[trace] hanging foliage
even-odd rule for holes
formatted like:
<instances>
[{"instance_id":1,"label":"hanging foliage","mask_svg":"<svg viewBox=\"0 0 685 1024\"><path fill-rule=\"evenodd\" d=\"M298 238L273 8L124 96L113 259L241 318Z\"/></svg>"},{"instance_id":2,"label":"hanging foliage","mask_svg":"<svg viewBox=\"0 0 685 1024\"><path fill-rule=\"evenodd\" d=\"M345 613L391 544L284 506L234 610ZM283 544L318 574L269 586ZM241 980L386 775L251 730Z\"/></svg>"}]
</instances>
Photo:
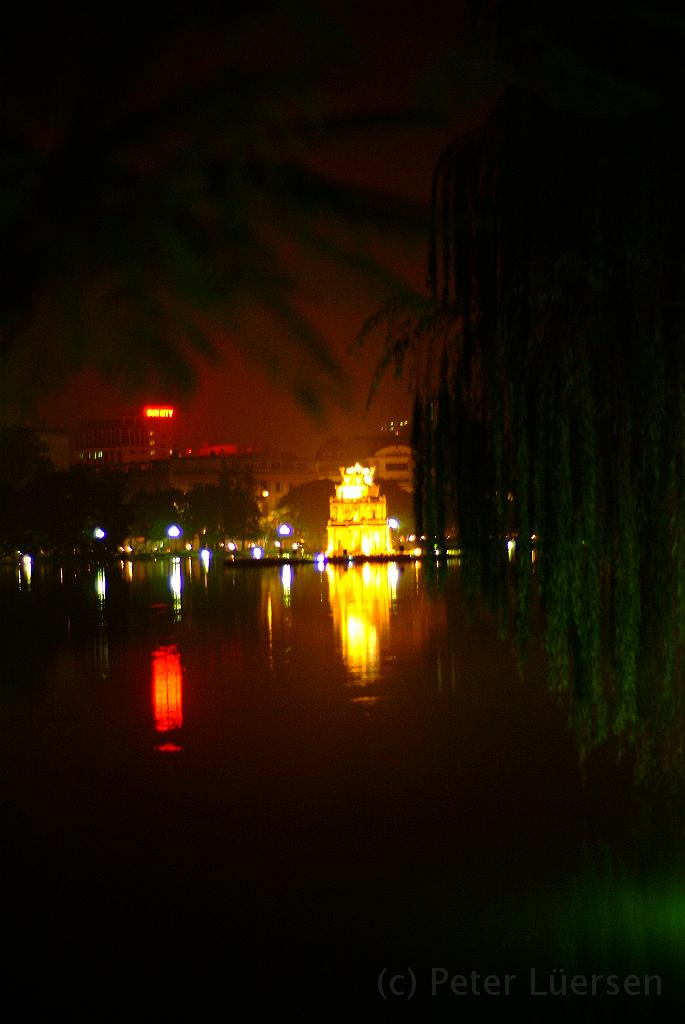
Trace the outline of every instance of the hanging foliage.
<instances>
[{"instance_id":1,"label":"hanging foliage","mask_svg":"<svg viewBox=\"0 0 685 1024\"><path fill-rule=\"evenodd\" d=\"M640 88L610 88L621 100L588 102L587 85L555 94L531 87L532 71L508 86L482 131L449 145L437 165L433 186L433 222L429 258L430 309L407 319L398 335L396 310L388 319L388 334L397 353L415 358L414 446L418 468L416 493L423 532L438 540L445 523L454 521L465 574L496 610L501 628L512 628L524 652L533 619L533 595L539 595L551 685L567 695L586 749L613 732L625 739L637 739L645 722L662 726L682 713L674 682L685 619L685 201L685 163L679 147L680 98L666 72L649 80L642 63Z\"/></svg>"}]
</instances>

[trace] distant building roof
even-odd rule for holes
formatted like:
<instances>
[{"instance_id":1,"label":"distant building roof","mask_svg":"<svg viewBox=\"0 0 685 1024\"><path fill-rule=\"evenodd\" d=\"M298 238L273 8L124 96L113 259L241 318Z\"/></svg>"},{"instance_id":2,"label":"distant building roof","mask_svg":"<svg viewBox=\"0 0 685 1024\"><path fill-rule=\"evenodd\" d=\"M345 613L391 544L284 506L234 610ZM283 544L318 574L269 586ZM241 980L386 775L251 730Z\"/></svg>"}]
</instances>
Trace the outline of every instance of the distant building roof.
<instances>
[{"instance_id":1,"label":"distant building roof","mask_svg":"<svg viewBox=\"0 0 685 1024\"><path fill-rule=\"evenodd\" d=\"M340 460L340 464L350 465L366 456L370 456L380 448L386 446L390 440L390 436L384 433L365 435L351 435L345 438L333 437L329 438L320 446L315 455L315 460L328 462Z\"/></svg>"}]
</instances>

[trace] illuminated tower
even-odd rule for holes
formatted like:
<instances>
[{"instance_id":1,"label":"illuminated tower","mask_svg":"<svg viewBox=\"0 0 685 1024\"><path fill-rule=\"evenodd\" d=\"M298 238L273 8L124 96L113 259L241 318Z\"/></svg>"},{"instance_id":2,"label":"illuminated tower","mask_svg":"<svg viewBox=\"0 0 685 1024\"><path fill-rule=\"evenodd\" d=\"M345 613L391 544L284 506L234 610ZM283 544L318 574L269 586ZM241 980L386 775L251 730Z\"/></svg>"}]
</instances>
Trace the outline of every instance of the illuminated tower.
<instances>
[{"instance_id":1,"label":"illuminated tower","mask_svg":"<svg viewBox=\"0 0 685 1024\"><path fill-rule=\"evenodd\" d=\"M387 518L386 497L379 494L379 486L373 482L374 469L357 464L347 468L341 467L342 482L336 486L336 496L330 499L330 517L327 528L328 536L327 556L355 555L384 555L393 552Z\"/></svg>"}]
</instances>

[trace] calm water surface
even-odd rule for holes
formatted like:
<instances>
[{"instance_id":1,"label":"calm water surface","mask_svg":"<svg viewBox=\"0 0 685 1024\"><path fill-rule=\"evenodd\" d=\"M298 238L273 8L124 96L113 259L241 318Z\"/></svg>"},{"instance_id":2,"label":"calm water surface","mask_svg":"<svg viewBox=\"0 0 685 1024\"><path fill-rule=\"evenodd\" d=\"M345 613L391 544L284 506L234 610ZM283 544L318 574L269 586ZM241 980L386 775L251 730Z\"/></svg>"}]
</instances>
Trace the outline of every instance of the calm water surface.
<instances>
[{"instance_id":1,"label":"calm water surface","mask_svg":"<svg viewBox=\"0 0 685 1024\"><path fill-rule=\"evenodd\" d=\"M326 1012L349 1001L370 1011L407 1009L401 995L382 1000L377 980L414 970L417 1001L446 1016L472 1017L497 997L430 992L432 966L453 974L518 972L509 1001L497 1004L504 1016L516 996L529 996L531 967L546 986L551 971L660 975L663 995L628 999L644 1020L678 1000L685 935L685 878L668 808L637 797L628 764L618 767L610 749L590 759L582 772L565 711L547 692L540 664L519 678L510 647L497 639L488 620L469 621L460 594L458 565L444 567L431 585L421 564L318 568L311 566L237 568L185 558L87 567L33 563L0 567L2 618L0 721L6 867L3 880L7 931L13 942L5 973L25 995L98 1021L118 1004L161 1013L185 1004L205 1020L204 1000L232 1007L243 1001ZM601 989L598 998L547 999L544 1018L626 1019Z\"/></svg>"}]
</instances>

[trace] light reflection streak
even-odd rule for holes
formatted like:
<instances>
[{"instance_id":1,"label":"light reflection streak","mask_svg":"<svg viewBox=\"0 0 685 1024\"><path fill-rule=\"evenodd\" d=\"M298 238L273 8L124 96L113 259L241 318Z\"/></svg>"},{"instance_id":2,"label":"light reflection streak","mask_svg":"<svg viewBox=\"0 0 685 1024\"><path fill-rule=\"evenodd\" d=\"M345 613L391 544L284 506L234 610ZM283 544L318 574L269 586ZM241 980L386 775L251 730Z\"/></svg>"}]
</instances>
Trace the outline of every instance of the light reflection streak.
<instances>
[{"instance_id":1,"label":"light reflection streak","mask_svg":"<svg viewBox=\"0 0 685 1024\"><path fill-rule=\"evenodd\" d=\"M326 571L329 583L329 593L335 628L340 644L343 659L348 670L356 681L365 684L374 681L380 674L381 648L389 627L390 600L395 600L398 574L396 564L392 572L390 565L365 563L360 570L348 570L328 565Z\"/></svg>"},{"instance_id":2,"label":"light reflection streak","mask_svg":"<svg viewBox=\"0 0 685 1024\"><path fill-rule=\"evenodd\" d=\"M106 632L101 630L96 637L94 643L96 666L102 678L106 678L109 674L109 658L108 637Z\"/></svg>"},{"instance_id":3,"label":"light reflection streak","mask_svg":"<svg viewBox=\"0 0 685 1024\"><path fill-rule=\"evenodd\" d=\"M104 568L99 567L96 573L95 580L95 590L97 595L99 608L102 608L106 600L107 582Z\"/></svg>"},{"instance_id":4,"label":"light reflection streak","mask_svg":"<svg viewBox=\"0 0 685 1024\"><path fill-rule=\"evenodd\" d=\"M281 574L281 579L283 595L283 603L285 607L289 607L291 603L292 567L288 564L282 565Z\"/></svg>"},{"instance_id":5,"label":"light reflection streak","mask_svg":"<svg viewBox=\"0 0 685 1024\"><path fill-rule=\"evenodd\" d=\"M273 613L271 595L269 592L267 598L267 619L268 641L268 661L270 670L273 670Z\"/></svg>"},{"instance_id":6,"label":"light reflection streak","mask_svg":"<svg viewBox=\"0 0 685 1024\"><path fill-rule=\"evenodd\" d=\"M447 666L443 666L442 652L438 651L436 664L437 686L438 693L443 693L443 684L446 688L447 672ZM452 694L455 694L456 678L456 671L454 651L449 651L449 686Z\"/></svg>"},{"instance_id":7,"label":"light reflection streak","mask_svg":"<svg viewBox=\"0 0 685 1024\"><path fill-rule=\"evenodd\" d=\"M31 556L27 554L22 556L19 576L20 586L24 580L29 589L31 585L32 575L32 560Z\"/></svg>"},{"instance_id":8,"label":"light reflection streak","mask_svg":"<svg viewBox=\"0 0 685 1024\"><path fill-rule=\"evenodd\" d=\"M95 574L94 587L97 598L99 616L97 632L94 641L96 667L103 679L109 675L109 658L108 637L106 628L105 609L107 590L107 581L104 567L99 567Z\"/></svg>"},{"instance_id":9,"label":"light reflection streak","mask_svg":"<svg viewBox=\"0 0 685 1024\"><path fill-rule=\"evenodd\" d=\"M164 752L174 752L182 749L169 734L181 729L183 723L182 708L182 688L183 684L181 658L177 645L163 645L152 651L152 701L155 730L159 733L161 742L154 746L156 750Z\"/></svg>"},{"instance_id":10,"label":"light reflection streak","mask_svg":"<svg viewBox=\"0 0 685 1024\"><path fill-rule=\"evenodd\" d=\"M180 621L182 606L182 598L183 580L180 557L175 557L171 559L171 568L169 578L169 583L172 594L172 604L174 621Z\"/></svg>"},{"instance_id":11,"label":"light reflection streak","mask_svg":"<svg viewBox=\"0 0 685 1024\"><path fill-rule=\"evenodd\" d=\"M387 569L388 581L393 612L396 612L397 596L397 586L399 578L399 570L396 562L388 563Z\"/></svg>"}]
</instances>

